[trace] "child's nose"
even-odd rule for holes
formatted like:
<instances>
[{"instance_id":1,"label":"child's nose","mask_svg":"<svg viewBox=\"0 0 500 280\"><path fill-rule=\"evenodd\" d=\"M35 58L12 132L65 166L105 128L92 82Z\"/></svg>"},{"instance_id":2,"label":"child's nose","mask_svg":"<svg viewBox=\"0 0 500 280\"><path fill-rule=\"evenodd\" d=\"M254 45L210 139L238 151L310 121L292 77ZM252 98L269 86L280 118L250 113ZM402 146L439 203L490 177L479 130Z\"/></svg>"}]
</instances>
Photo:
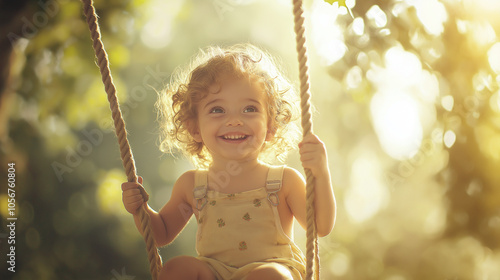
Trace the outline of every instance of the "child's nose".
<instances>
[{"instance_id":1,"label":"child's nose","mask_svg":"<svg viewBox=\"0 0 500 280\"><path fill-rule=\"evenodd\" d=\"M239 126L243 125L243 123L239 117L234 115L233 116L229 116L229 117L226 124L228 126Z\"/></svg>"}]
</instances>

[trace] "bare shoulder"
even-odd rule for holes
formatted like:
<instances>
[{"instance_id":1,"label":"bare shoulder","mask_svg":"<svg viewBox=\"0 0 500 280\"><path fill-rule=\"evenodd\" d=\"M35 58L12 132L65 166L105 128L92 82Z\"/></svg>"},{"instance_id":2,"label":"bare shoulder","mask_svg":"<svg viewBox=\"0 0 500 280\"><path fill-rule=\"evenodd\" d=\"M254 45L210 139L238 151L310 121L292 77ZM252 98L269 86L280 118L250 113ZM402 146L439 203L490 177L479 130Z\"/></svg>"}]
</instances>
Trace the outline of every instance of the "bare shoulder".
<instances>
[{"instance_id":1,"label":"bare shoulder","mask_svg":"<svg viewBox=\"0 0 500 280\"><path fill-rule=\"evenodd\" d=\"M285 193L298 189L303 189L305 186L305 181L301 173L295 169L290 167L285 167L283 174L283 187L285 191Z\"/></svg>"},{"instance_id":2,"label":"bare shoulder","mask_svg":"<svg viewBox=\"0 0 500 280\"><path fill-rule=\"evenodd\" d=\"M195 176L196 170L189 170L184 173L180 176L179 177L175 183L174 186L172 193L172 197L175 196L179 196L187 201L191 200L188 198L192 197L192 193L194 186Z\"/></svg>"},{"instance_id":3,"label":"bare shoulder","mask_svg":"<svg viewBox=\"0 0 500 280\"><path fill-rule=\"evenodd\" d=\"M196 170L189 170L180 175L176 182L176 184L178 184L182 186L187 186L191 184L192 186L194 183L194 181Z\"/></svg>"}]
</instances>

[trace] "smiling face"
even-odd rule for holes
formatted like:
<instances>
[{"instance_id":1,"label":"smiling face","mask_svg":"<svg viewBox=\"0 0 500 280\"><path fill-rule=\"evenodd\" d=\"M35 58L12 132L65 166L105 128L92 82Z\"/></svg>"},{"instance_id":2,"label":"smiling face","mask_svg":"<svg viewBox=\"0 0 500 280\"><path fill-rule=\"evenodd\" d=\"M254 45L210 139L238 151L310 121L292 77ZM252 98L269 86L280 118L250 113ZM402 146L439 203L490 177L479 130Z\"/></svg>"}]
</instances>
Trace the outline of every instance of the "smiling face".
<instances>
[{"instance_id":1,"label":"smiling face","mask_svg":"<svg viewBox=\"0 0 500 280\"><path fill-rule=\"evenodd\" d=\"M197 128L191 133L195 140L204 144L212 156L213 160L252 160L257 158L266 140L270 140L273 135L268 129L267 104L267 98L263 90L259 90L257 86L253 86L245 79L238 80L230 80L224 83L219 91L207 95L197 106L198 118Z\"/></svg>"}]
</instances>

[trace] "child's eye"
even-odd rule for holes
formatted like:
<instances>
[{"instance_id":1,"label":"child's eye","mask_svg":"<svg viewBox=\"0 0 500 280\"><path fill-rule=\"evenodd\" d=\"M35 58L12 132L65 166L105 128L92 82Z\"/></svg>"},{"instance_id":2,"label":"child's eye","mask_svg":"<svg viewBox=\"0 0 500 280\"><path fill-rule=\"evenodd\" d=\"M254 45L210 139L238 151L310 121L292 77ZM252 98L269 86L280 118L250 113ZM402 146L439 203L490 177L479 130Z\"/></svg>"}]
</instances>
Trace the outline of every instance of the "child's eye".
<instances>
[{"instance_id":1,"label":"child's eye","mask_svg":"<svg viewBox=\"0 0 500 280\"><path fill-rule=\"evenodd\" d=\"M245 108L244 111L245 113L254 112L258 112L257 108L254 106L249 106Z\"/></svg>"},{"instance_id":2,"label":"child's eye","mask_svg":"<svg viewBox=\"0 0 500 280\"><path fill-rule=\"evenodd\" d=\"M211 111L208 113L224 113L224 109L220 107L215 107L209 110Z\"/></svg>"}]
</instances>

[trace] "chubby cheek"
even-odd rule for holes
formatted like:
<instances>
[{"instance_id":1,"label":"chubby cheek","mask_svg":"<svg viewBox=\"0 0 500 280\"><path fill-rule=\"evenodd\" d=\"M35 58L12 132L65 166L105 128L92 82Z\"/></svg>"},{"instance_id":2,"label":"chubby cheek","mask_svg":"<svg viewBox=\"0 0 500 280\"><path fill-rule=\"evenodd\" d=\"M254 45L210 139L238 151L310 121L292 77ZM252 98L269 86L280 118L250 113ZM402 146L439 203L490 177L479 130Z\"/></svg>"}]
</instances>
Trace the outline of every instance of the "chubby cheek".
<instances>
[{"instance_id":1,"label":"chubby cheek","mask_svg":"<svg viewBox=\"0 0 500 280\"><path fill-rule=\"evenodd\" d=\"M199 133L202 137L206 139L206 137L212 137L216 135L218 130L221 125L219 121L213 119L201 118L198 121Z\"/></svg>"},{"instance_id":2,"label":"chubby cheek","mask_svg":"<svg viewBox=\"0 0 500 280\"><path fill-rule=\"evenodd\" d=\"M256 133L258 134L258 138L263 138L264 142L268 140L269 128L267 120L267 118L263 117L256 122L255 126L259 128L257 129Z\"/></svg>"}]
</instances>

